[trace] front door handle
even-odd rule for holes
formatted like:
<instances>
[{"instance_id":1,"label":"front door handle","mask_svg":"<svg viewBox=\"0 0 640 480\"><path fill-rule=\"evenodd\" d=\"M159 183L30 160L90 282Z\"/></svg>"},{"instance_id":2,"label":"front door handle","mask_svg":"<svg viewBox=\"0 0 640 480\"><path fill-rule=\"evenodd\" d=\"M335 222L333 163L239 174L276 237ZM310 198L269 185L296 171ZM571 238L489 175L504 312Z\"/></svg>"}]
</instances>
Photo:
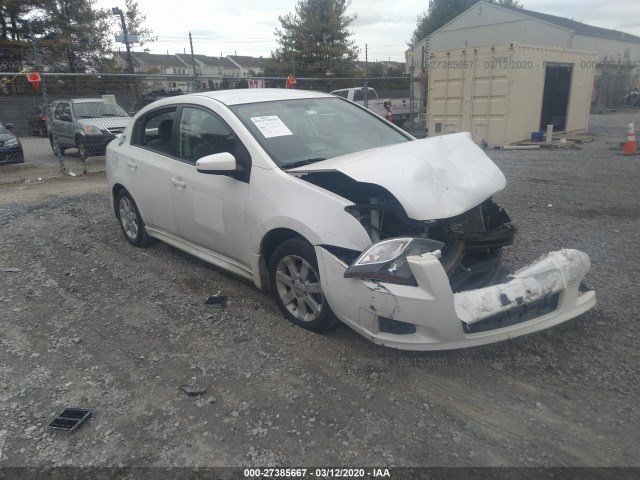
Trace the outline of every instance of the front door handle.
<instances>
[{"instance_id":1,"label":"front door handle","mask_svg":"<svg viewBox=\"0 0 640 480\"><path fill-rule=\"evenodd\" d=\"M173 178L171 178L171 182L176 186L179 188L185 188L186 186L186 182Z\"/></svg>"},{"instance_id":2,"label":"front door handle","mask_svg":"<svg viewBox=\"0 0 640 480\"><path fill-rule=\"evenodd\" d=\"M126 162L128 167L132 170L136 170L137 168L137 164L132 160L127 160Z\"/></svg>"}]
</instances>

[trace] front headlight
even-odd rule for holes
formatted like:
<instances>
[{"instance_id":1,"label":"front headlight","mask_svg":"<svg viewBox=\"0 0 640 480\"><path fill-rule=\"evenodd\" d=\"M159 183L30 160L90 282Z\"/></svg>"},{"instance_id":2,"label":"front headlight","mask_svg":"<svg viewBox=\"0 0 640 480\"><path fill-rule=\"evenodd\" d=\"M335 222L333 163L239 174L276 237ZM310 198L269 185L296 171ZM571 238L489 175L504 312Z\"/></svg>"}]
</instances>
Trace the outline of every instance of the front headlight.
<instances>
[{"instance_id":1,"label":"front headlight","mask_svg":"<svg viewBox=\"0 0 640 480\"><path fill-rule=\"evenodd\" d=\"M85 133L88 134L102 134L103 132L97 127L93 125L85 125L84 128Z\"/></svg>"},{"instance_id":2,"label":"front headlight","mask_svg":"<svg viewBox=\"0 0 640 480\"><path fill-rule=\"evenodd\" d=\"M418 255L439 250L443 247L443 243L430 239L401 237L381 241L370 245L344 273L344 278L360 278L374 280L379 280L390 283L409 285L415 285L415 279L406 260L407 256Z\"/></svg>"},{"instance_id":3,"label":"front headlight","mask_svg":"<svg viewBox=\"0 0 640 480\"><path fill-rule=\"evenodd\" d=\"M8 147L17 146L19 143L17 139L15 138L11 138L9 139L4 141L4 142L3 146Z\"/></svg>"}]
</instances>

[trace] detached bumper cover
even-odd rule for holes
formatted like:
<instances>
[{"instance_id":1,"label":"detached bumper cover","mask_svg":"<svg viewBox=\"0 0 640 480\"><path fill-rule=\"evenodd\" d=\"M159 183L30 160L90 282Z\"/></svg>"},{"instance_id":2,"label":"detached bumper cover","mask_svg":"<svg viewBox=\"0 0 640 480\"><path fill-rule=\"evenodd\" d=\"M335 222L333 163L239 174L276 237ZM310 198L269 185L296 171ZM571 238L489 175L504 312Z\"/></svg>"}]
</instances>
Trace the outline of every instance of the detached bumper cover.
<instances>
[{"instance_id":1,"label":"detached bumper cover","mask_svg":"<svg viewBox=\"0 0 640 480\"><path fill-rule=\"evenodd\" d=\"M364 336L376 343L394 348L410 350L437 350L461 348L492 343L545 329L573 318L592 308L596 303L595 291L581 292L579 287L590 266L589 256L582 252L568 249L549 253L530 265L514 273L506 283L455 294L451 290L448 278L438 259L430 253L407 258L418 285L417 287L399 285L356 279L344 279L346 265L322 247L316 246L323 292L334 313L344 322ZM391 333L384 327L390 323L409 324L410 329L398 329L401 333Z\"/></svg>"}]
</instances>

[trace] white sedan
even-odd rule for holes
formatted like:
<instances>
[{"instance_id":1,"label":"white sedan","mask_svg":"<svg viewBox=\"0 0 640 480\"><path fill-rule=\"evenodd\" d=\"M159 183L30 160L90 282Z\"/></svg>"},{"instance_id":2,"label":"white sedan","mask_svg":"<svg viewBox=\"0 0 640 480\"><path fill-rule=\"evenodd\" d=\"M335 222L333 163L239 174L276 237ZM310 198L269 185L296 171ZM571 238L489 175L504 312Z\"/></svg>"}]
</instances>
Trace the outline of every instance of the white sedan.
<instances>
[{"instance_id":1,"label":"white sedan","mask_svg":"<svg viewBox=\"0 0 640 480\"><path fill-rule=\"evenodd\" d=\"M508 214L490 198L506 186L502 172L465 133L418 140L364 108L329 94L281 89L249 89L193 94L156 101L139 112L121 136L108 145L106 165L116 214L128 243L141 248L153 237L254 282L258 288L271 291L284 315L293 323L318 333L333 327L338 319L377 344L408 350L440 350L481 345L538 331L576 317L595 305L595 292L584 289L582 280L590 268L589 256L575 249L553 252L509 276L501 266L501 248L512 243L515 231Z\"/></svg>"}]
</instances>

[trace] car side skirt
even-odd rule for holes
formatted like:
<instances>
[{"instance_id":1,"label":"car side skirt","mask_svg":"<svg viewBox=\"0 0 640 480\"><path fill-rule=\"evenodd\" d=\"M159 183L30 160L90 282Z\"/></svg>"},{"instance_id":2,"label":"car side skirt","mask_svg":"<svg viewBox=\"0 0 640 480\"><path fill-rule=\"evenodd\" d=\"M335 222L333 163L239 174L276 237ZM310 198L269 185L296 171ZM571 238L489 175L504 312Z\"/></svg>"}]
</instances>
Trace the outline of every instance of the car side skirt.
<instances>
[{"instance_id":1,"label":"car side skirt","mask_svg":"<svg viewBox=\"0 0 640 480\"><path fill-rule=\"evenodd\" d=\"M158 239L215 266L223 269L249 280L254 281L253 273L251 269L234 260L195 244L186 241L169 233L151 227L145 226L145 230L149 236Z\"/></svg>"}]
</instances>

